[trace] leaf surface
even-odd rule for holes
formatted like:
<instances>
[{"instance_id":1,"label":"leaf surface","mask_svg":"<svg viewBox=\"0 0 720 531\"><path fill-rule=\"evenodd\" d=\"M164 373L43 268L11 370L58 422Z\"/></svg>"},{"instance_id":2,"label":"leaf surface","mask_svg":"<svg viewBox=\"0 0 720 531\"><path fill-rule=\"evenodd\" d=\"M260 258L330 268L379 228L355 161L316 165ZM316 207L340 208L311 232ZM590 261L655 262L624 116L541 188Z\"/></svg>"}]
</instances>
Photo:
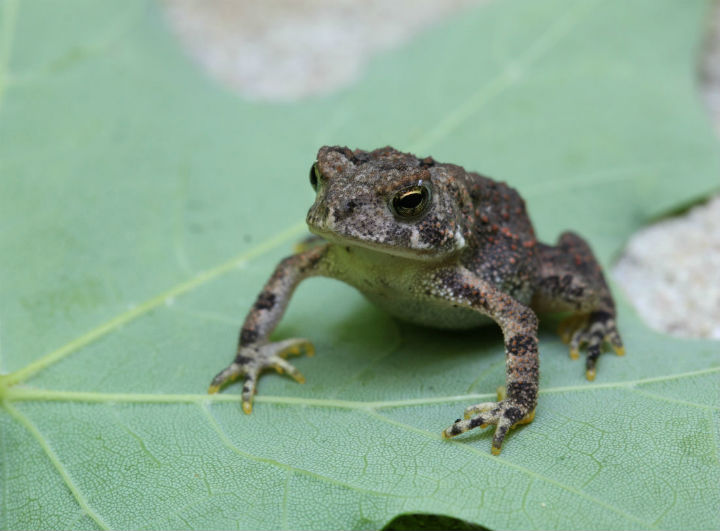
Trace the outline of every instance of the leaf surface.
<instances>
[{"instance_id":1,"label":"leaf surface","mask_svg":"<svg viewBox=\"0 0 720 531\"><path fill-rule=\"evenodd\" d=\"M718 186L719 151L693 85L706 1L638 0L633 2L536 0L498 1L434 28L402 48L376 59L358 85L333 96L291 105L250 104L216 86L184 58L154 4L143 1L53 3L6 0L0 5L0 395L0 528L377 528L401 513L441 513L495 529L716 528L720 526L720 359L717 342L675 340L648 330L618 293L627 357L602 356L596 382L587 383L550 326L541 331L541 399L534 423L512 432L499 458L489 455L491 433L479 432L444 442L439 433L470 404L487 399L504 380L503 346L494 327L461 334L426 330L395 322L342 283L316 278L300 286L275 337L309 336L319 355L296 362L309 381L304 387L275 374L261 378L254 414L242 415L237 385L214 397L204 394L210 378L232 358L238 325L276 263L304 233L303 216L313 197L305 175L319 145L340 143L369 149L387 144L465 166L508 181L523 193L541 238L552 242L567 227L586 236L606 266L634 230L667 209L701 198Z\"/></svg>"}]
</instances>

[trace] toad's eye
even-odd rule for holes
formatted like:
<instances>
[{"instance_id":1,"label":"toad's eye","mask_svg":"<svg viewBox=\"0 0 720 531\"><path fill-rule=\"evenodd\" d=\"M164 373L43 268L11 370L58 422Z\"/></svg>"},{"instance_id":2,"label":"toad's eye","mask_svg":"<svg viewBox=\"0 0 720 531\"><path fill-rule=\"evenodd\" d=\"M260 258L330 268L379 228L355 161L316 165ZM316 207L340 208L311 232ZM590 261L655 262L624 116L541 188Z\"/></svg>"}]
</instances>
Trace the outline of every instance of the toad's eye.
<instances>
[{"instance_id":1,"label":"toad's eye","mask_svg":"<svg viewBox=\"0 0 720 531\"><path fill-rule=\"evenodd\" d=\"M313 190L317 191L318 181L319 181L320 173L318 167L317 162L314 162L310 169L309 175L310 183L313 189Z\"/></svg>"},{"instance_id":2,"label":"toad's eye","mask_svg":"<svg viewBox=\"0 0 720 531\"><path fill-rule=\"evenodd\" d=\"M428 185L420 181L417 185L411 186L398 191L392 198L390 202L391 209L399 218L414 218L425 212L430 203L431 193Z\"/></svg>"}]
</instances>

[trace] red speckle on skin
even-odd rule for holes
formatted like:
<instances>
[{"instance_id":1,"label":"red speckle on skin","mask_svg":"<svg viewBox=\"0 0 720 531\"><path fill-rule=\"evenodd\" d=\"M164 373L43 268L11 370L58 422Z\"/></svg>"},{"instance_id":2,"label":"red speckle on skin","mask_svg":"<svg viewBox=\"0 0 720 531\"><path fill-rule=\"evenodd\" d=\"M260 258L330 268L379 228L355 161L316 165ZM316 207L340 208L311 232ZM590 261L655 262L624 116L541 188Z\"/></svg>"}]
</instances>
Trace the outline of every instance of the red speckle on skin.
<instances>
[{"instance_id":1,"label":"red speckle on skin","mask_svg":"<svg viewBox=\"0 0 720 531\"><path fill-rule=\"evenodd\" d=\"M523 246L527 248L530 248L536 245L536 241L534 240L528 240L524 242L523 241Z\"/></svg>"},{"instance_id":2,"label":"red speckle on skin","mask_svg":"<svg viewBox=\"0 0 720 531\"><path fill-rule=\"evenodd\" d=\"M487 215L483 214L480 219L484 223L488 223L489 219L488 219Z\"/></svg>"},{"instance_id":3,"label":"red speckle on skin","mask_svg":"<svg viewBox=\"0 0 720 531\"><path fill-rule=\"evenodd\" d=\"M503 227L503 228L501 231L505 236L514 239L518 239L518 236L512 232L511 231L508 227Z\"/></svg>"},{"instance_id":4,"label":"red speckle on skin","mask_svg":"<svg viewBox=\"0 0 720 531\"><path fill-rule=\"evenodd\" d=\"M509 260L510 263L513 264L517 261L516 260L514 257L510 257Z\"/></svg>"}]
</instances>

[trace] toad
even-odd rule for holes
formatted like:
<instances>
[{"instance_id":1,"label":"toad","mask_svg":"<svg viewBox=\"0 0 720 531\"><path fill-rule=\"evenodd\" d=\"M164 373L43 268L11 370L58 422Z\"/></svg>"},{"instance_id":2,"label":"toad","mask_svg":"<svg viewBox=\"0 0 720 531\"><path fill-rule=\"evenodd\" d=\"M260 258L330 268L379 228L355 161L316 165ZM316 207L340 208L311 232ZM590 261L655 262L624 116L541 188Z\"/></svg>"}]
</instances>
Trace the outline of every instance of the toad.
<instances>
[{"instance_id":1,"label":"toad","mask_svg":"<svg viewBox=\"0 0 720 531\"><path fill-rule=\"evenodd\" d=\"M242 377L242 409L250 414L258 377L265 369L273 369L303 383L304 377L285 359L289 354L314 353L310 341L296 338L272 342L268 338L280 320L297 285L306 278L320 276L336 278L359 289L370 301L394 316L419 325L462 330L494 321L503 332L506 360L506 380L497 400L468 406L461 418L444 430L443 437L451 438L477 427L495 426L491 453L498 455L509 428L532 421L538 400L539 366L536 312L569 312L559 331L573 358L578 358L582 346L587 350L585 373L588 380L595 379L597 361L606 341L620 356L625 352L617 329L615 305L600 266L586 241L572 232L564 232L553 246L537 241L522 197L512 187L454 165L416 156L387 147L370 151L322 146L308 176L317 196L307 215L308 229L318 237L315 243L281 261L255 301L241 328L237 352L232 363L213 379L209 392L216 392L227 383Z\"/></svg>"}]
</instances>

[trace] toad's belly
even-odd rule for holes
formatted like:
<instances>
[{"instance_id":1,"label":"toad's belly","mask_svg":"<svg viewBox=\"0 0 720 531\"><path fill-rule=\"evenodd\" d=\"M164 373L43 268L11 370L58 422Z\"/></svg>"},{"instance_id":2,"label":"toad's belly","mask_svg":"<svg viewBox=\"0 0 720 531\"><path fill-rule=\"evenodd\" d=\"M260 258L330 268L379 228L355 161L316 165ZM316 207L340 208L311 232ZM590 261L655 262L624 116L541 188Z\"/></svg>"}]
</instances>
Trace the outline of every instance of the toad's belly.
<instances>
[{"instance_id":1,"label":"toad's belly","mask_svg":"<svg viewBox=\"0 0 720 531\"><path fill-rule=\"evenodd\" d=\"M493 322L490 318L475 311L466 308L456 307L448 303L430 299L419 300L411 298L398 297L397 294L371 293L364 292L365 296L374 304L399 319L419 325L445 329L466 329L488 324Z\"/></svg>"},{"instance_id":2,"label":"toad's belly","mask_svg":"<svg viewBox=\"0 0 720 531\"><path fill-rule=\"evenodd\" d=\"M332 245L328 255L328 275L343 281L355 287L373 303L397 318L420 325L448 329L466 329L492 322L490 318L469 308L456 305L450 300L445 300L437 295L429 294L423 286L432 285L436 282L436 271L441 268L450 269L454 264L439 264L407 259L356 247L342 247Z\"/></svg>"}]
</instances>

